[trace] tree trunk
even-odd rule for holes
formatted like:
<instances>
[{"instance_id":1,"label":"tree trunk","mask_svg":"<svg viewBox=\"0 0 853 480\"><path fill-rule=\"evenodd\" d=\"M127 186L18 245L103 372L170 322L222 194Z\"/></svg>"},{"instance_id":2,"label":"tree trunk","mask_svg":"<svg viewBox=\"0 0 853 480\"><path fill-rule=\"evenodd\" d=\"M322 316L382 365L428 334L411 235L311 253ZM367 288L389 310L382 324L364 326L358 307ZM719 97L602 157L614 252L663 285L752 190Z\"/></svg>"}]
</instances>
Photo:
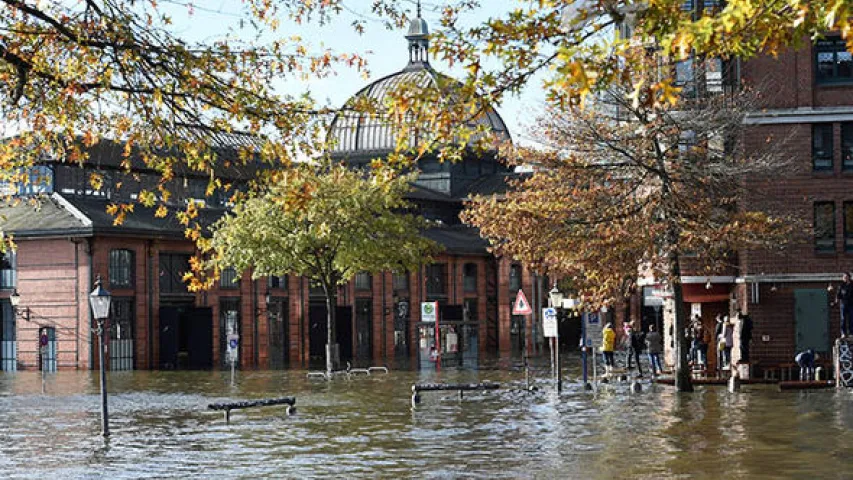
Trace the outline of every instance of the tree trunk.
<instances>
[{"instance_id":1,"label":"tree trunk","mask_svg":"<svg viewBox=\"0 0 853 480\"><path fill-rule=\"evenodd\" d=\"M330 376L333 371L339 368L340 364L340 357L339 346L336 340L336 286L329 286L324 284L323 287L325 295L327 310L327 332L326 355L326 366L327 374Z\"/></svg>"},{"instance_id":2,"label":"tree trunk","mask_svg":"<svg viewBox=\"0 0 853 480\"><path fill-rule=\"evenodd\" d=\"M683 290L681 280L680 257L674 248L670 250L669 259L669 266L670 280L673 291L674 311L673 331L676 338L675 344L676 352L675 378L674 381L676 390L682 392L693 392L690 367L688 359L688 354L689 348L687 336L685 334L687 323L683 303Z\"/></svg>"}]
</instances>

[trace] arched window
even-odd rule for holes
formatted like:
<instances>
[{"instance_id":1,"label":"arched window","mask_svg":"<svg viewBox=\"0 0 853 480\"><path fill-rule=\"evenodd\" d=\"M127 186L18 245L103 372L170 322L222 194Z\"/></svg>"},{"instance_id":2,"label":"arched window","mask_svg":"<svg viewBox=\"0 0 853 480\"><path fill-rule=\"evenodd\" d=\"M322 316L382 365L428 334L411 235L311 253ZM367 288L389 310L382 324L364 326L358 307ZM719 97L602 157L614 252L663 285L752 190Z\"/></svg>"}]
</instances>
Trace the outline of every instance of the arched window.
<instances>
[{"instance_id":1,"label":"arched window","mask_svg":"<svg viewBox=\"0 0 853 480\"><path fill-rule=\"evenodd\" d=\"M513 264L510 268L509 277L509 288L511 293L514 293L521 289L522 285L522 270L521 265L517 264Z\"/></svg>"},{"instance_id":2,"label":"arched window","mask_svg":"<svg viewBox=\"0 0 853 480\"><path fill-rule=\"evenodd\" d=\"M473 263L466 263L463 267L463 287L465 292L470 293L475 293L477 290L477 265Z\"/></svg>"}]
</instances>

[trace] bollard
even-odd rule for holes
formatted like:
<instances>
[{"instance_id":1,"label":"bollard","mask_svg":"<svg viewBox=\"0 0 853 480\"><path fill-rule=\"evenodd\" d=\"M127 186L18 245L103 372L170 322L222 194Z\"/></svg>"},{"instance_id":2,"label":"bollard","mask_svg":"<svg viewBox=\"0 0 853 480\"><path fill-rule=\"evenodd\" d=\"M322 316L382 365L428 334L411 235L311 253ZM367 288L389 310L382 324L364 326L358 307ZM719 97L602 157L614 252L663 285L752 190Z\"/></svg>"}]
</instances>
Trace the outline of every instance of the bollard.
<instances>
[{"instance_id":1,"label":"bollard","mask_svg":"<svg viewBox=\"0 0 853 480\"><path fill-rule=\"evenodd\" d=\"M635 379L631 385L631 392L634 393L638 393L642 392L642 386L640 382L636 380Z\"/></svg>"},{"instance_id":2,"label":"bollard","mask_svg":"<svg viewBox=\"0 0 853 480\"><path fill-rule=\"evenodd\" d=\"M593 387L591 383L590 382L586 382L584 385L584 390L589 391L593 390Z\"/></svg>"},{"instance_id":3,"label":"bollard","mask_svg":"<svg viewBox=\"0 0 853 480\"><path fill-rule=\"evenodd\" d=\"M818 381L823 381L824 379L824 371L823 367L817 367L815 371L815 380Z\"/></svg>"}]
</instances>

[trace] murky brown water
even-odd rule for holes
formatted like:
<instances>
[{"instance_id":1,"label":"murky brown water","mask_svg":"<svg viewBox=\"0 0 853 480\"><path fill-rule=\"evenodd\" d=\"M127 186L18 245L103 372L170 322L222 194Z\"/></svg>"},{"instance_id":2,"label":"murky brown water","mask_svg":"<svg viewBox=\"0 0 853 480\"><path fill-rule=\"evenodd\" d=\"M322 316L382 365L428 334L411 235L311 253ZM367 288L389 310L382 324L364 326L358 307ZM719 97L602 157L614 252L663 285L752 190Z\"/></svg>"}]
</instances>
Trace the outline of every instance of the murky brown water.
<instances>
[{"instance_id":1,"label":"murky brown water","mask_svg":"<svg viewBox=\"0 0 853 480\"><path fill-rule=\"evenodd\" d=\"M240 372L238 387L229 386L229 372L128 372L109 375L112 437L107 441L100 437L97 372L62 372L48 377L46 395L42 395L40 375L36 372L0 373L0 478L134 478L385 477L454 478L853 478L853 393L832 391L781 393L771 386L745 386L740 394L729 394L720 387L701 388L693 394L678 395L669 387L648 387L641 394L629 394L627 385L604 386L596 395L581 390L579 383L569 383L559 398L545 379L536 382L543 390L533 395L522 393L523 375L518 371L482 370L478 372L398 372L324 382L306 380L304 372ZM422 381L478 381L486 379L501 382L515 388L466 396L461 402L452 394L427 393L417 410L410 407L410 385ZM297 395L298 415L286 418L281 406L234 412L230 426L224 423L222 414L206 410L208 402L273 396Z\"/></svg>"}]
</instances>

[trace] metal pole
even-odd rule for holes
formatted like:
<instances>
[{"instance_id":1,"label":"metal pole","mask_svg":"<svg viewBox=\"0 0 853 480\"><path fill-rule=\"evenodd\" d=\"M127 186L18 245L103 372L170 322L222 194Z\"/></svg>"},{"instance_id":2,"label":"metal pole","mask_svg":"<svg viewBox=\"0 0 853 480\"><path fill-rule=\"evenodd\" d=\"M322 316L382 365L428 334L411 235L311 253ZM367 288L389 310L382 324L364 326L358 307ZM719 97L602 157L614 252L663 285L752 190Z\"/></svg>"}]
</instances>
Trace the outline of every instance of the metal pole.
<instances>
[{"instance_id":1,"label":"metal pole","mask_svg":"<svg viewBox=\"0 0 853 480\"><path fill-rule=\"evenodd\" d=\"M557 381L557 393L561 392L562 388L562 378L561 369L560 354L559 331L559 320L558 322L557 334L554 339L555 349L555 357Z\"/></svg>"},{"instance_id":2,"label":"metal pole","mask_svg":"<svg viewBox=\"0 0 853 480\"><path fill-rule=\"evenodd\" d=\"M583 345L582 350L582 363L583 377L584 389L588 383L588 373L587 350L588 350L587 343L586 321L585 314L581 314L582 328L582 341Z\"/></svg>"},{"instance_id":3,"label":"metal pole","mask_svg":"<svg viewBox=\"0 0 853 480\"><path fill-rule=\"evenodd\" d=\"M529 340L527 332L527 315L522 315L523 323L522 327L524 344L523 349L524 362L525 374L526 387L529 393L530 389L529 364L528 357L528 342Z\"/></svg>"},{"instance_id":4,"label":"metal pole","mask_svg":"<svg viewBox=\"0 0 853 480\"><path fill-rule=\"evenodd\" d=\"M104 319L98 319L99 354L101 402L102 401L101 409L102 423L102 435L107 438L110 434L109 429L107 393L104 356L106 346L105 345L104 337L105 333L104 323Z\"/></svg>"},{"instance_id":5,"label":"metal pole","mask_svg":"<svg viewBox=\"0 0 853 480\"><path fill-rule=\"evenodd\" d=\"M233 353L229 356L231 356L231 385L232 387L235 386L235 359Z\"/></svg>"}]
</instances>

